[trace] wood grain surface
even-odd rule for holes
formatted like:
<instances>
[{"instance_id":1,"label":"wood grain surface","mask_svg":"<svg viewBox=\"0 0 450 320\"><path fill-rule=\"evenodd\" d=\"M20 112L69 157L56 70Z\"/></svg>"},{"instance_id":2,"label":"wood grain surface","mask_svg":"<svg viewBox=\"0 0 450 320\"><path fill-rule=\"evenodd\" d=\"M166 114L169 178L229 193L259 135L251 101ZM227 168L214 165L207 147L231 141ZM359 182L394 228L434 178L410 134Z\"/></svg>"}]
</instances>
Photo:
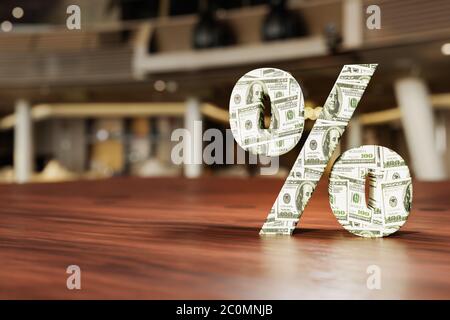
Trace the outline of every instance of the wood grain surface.
<instances>
[{"instance_id":1,"label":"wood grain surface","mask_svg":"<svg viewBox=\"0 0 450 320\"><path fill-rule=\"evenodd\" d=\"M198 180L115 178L108 180L50 184L0 185L0 299L178 299L295 299L310 298L377 299L450 298L449 264L450 260L450 183L415 183L412 213L406 225L396 234L384 239L364 239L352 235L339 226L329 207L325 179L320 183L293 236L261 238L258 232L283 182L277 179L241 179L207 178ZM77 264L81 269L81 290L67 290L66 285L66 267ZM381 271L381 290L369 290L366 285L369 265L378 265Z\"/></svg>"}]
</instances>

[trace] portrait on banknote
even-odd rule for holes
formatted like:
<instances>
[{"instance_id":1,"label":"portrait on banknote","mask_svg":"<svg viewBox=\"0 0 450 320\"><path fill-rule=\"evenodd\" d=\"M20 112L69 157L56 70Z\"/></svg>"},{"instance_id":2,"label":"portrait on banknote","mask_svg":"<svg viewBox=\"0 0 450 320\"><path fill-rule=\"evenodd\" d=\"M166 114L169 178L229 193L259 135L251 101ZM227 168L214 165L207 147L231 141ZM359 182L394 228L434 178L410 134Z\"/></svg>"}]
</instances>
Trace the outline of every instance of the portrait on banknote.
<instances>
[{"instance_id":1,"label":"portrait on banknote","mask_svg":"<svg viewBox=\"0 0 450 320\"><path fill-rule=\"evenodd\" d=\"M304 208L308 202L311 197L313 191L315 187L315 185L311 182L302 182L298 188L296 198L296 205L299 210L304 210Z\"/></svg>"},{"instance_id":2,"label":"portrait on banknote","mask_svg":"<svg viewBox=\"0 0 450 320\"><path fill-rule=\"evenodd\" d=\"M333 89L332 93L330 93L330 95L323 109L323 119L327 120L331 120L336 119L340 112L343 101L342 92L338 84Z\"/></svg>"},{"instance_id":3,"label":"portrait on banknote","mask_svg":"<svg viewBox=\"0 0 450 320\"><path fill-rule=\"evenodd\" d=\"M331 157L332 154L339 142L340 136L341 135L340 131L338 127L331 127L326 131L324 140L322 146L323 155L327 158Z\"/></svg>"},{"instance_id":4,"label":"portrait on banknote","mask_svg":"<svg viewBox=\"0 0 450 320\"><path fill-rule=\"evenodd\" d=\"M268 96L268 93L266 85L261 81L256 80L252 82L248 88L247 96L246 100L247 104L250 104L259 103L263 102L266 96Z\"/></svg>"}]
</instances>

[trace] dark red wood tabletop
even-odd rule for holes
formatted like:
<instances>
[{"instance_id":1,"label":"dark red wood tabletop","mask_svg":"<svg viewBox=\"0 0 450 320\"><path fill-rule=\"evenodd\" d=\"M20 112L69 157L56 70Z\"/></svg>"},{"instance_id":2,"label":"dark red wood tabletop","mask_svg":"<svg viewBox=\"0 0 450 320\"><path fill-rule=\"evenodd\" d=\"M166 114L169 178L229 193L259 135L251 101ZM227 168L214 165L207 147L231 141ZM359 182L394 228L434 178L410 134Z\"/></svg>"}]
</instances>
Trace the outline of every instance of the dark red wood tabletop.
<instances>
[{"instance_id":1,"label":"dark red wood tabletop","mask_svg":"<svg viewBox=\"0 0 450 320\"><path fill-rule=\"evenodd\" d=\"M167 299L300 299L304 298L381 299L450 298L450 182L436 183L415 182L412 212L406 225L394 235L381 239L364 239L352 235L339 226L329 207L325 179L321 182L292 237L259 237L258 232L283 182L278 179L243 179L209 178L196 180L166 179L113 178L108 180L26 185L0 185L0 299ZM81 290L68 290L66 267L77 264L81 270ZM370 290L366 283L369 276L367 267L376 265L381 272L381 289Z\"/></svg>"}]
</instances>

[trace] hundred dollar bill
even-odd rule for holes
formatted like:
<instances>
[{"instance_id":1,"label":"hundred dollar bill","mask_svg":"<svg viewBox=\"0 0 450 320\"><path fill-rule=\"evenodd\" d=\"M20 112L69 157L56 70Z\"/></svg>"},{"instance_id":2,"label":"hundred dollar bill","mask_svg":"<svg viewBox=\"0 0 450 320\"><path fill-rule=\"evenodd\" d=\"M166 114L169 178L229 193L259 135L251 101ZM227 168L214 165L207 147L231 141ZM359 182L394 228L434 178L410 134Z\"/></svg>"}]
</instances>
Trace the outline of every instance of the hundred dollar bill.
<instances>
[{"instance_id":1,"label":"hundred dollar bill","mask_svg":"<svg viewBox=\"0 0 450 320\"><path fill-rule=\"evenodd\" d=\"M376 66L372 64L373 65L367 65L360 64L356 65L347 65L342 69L340 78L339 79L340 81L344 81L348 82L352 81L358 83L362 83L370 81L370 76L375 70ZM348 76L352 76L354 78L349 79Z\"/></svg>"},{"instance_id":2,"label":"hundred dollar bill","mask_svg":"<svg viewBox=\"0 0 450 320\"><path fill-rule=\"evenodd\" d=\"M233 89L230 104L232 108L238 108L247 105L261 102L265 96L269 96L271 100L273 100L288 96L301 96L301 92L300 87L293 77L285 73L285 77L267 78L242 78L238 81Z\"/></svg>"},{"instance_id":3,"label":"hundred dollar bill","mask_svg":"<svg viewBox=\"0 0 450 320\"><path fill-rule=\"evenodd\" d=\"M236 125L239 139L241 143L240 144L244 149L248 149L251 145L252 146L256 144L265 143L268 139L268 134L260 129L260 121L259 108L258 104L254 104L238 109L236 113L237 117L237 121Z\"/></svg>"},{"instance_id":4,"label":"hundred dollar bill","mask_svg":"<svg viewBox=\"0 0 450 320\"><path fill-rule=\"evenodd\" d=\"M272 208L270 211L265 223L268 227L269 232L272 234L283 234L283 232L292 232L295 228L295 219L278 219L276 215L277 213L276 209Z\"/></svg>"},{"instance_id":5,"label":"hundred dollar bill","mask_svg":"<svg viewBox=\"0 0 450 320\"><path fill-rule=\"evenodd\" d=\"M382 189L383 183L387 182L391 182L403 180L410 180L410 176L408 168L405 166L401 167L395 168L394 169L370 170L368 176L370 189L368 206L373 209L375 218L381 225L383 222L383 218L380 216L383 211L383 196Z\"/></svg>"},{"instance_id":6,"label":"hundred dollar bill","mask_svg":"<svg viewBox=\"0 0 450 320\"><path fill-rule=\"evenodd\" d=\"M371 168L376 168L378 164L377 157L377 153L376 146L367 146L364 150L364 152L360 152L360 150L358 149L347 150L345 158L340 157L338 162L333 166L333 171L331 175L331 178L338 176L341 177L345 177L365 179L368 173Z\"/></svg>"},{"instance_id":7,"label":"hundred dollar bill","mask_svg":"<svg viewBox=\"0 0 450 320\"><path fill-rule=\"evenodd\" d=\"M302 130L303 130L303 121L300 122L299 119L303 118L304 114L298 107L299 102L298 99L298 95L293 95L285 97L279 98L272 101L272 109L273 109L270 129L274 131L278 129L286 129L286 132L279 130L279 135L287 136L291 134L295 134Z\"/></svg>"},{"instance_id":8,"label":"hundred dollar bill","mask_svg":"<svg viewBox=\"0 0 450 320\"><path fill-rule=\"evenodd\" d=\"M243 76L242 77L243 79L248 78L252 79L259 78L264 78L281 77L285 76L286 72L280 69L274 68L257 68L259 69L254 69L248 72Z\"/></svg>"},{"instance_id":9,"label":"hundred dollar bill","mask_svg":"<svg viewBox=\"0 0 450 320\"><path fill-rule=\"evenodd\" d=\"M359 84L363 82L368 82L370 81L370 77L366 75L362 74L350 74L348 75L344 75L341 77L341 81L346 83L350 83Z\"/></svg>"},{"instance_id":10,"label":"hundred dollar bill","mask_svg":"<svg viewBox=\"0 0 450 320\"><path fill-rule=\"evenodd\" d=\"M385 148L379 148L380 152L379 150L380 155L382 168L387 169L406 168L407 168L405 161L400 157L398 157L397 153L389 149Z\"/></svg>"},{"instance_id":11,"label":"hundred dollar bill","mask_svg":"<svg viewBox=\"0 0 450 320\"><path fill-rule=\"evenodd\" d=\"M303 131L304 117L304 105L303 96L299 84L289 73L273 68L261 68L249 72L238 81L233 89L230 99L230 124L233 135L240 146L252 153L274 156L284 154L293 148L298 142ZM264 128L264 103L268 96L270 100L270 106L272 114L271 121L268 129Z\"/></svg>"},{"instance_id":12,"label":"hundred dollar bill","mask_svg":"<svg viewBox=\"0 0 450 320\"><path fill-rule=\"evenodd\" d=\"M343 69L324 106L320 119L343 122L348 122L350 119L373 73L376 67L372 65L349 65Z\"/></svg>"},{"instance_id":13,"label":"hundred dollar bill","mask_svg":"<svg viewBox=\"0 0 450 320\"><path fill-rule=\"evenodd\" d=\"M283 77L285 76L284 71L274 68L261 68L263 69L259 69L260 74L259 76L264 78Z\"/></svg>"},{"instance_id":14,"label":"hundred dollar bill","mask_svg":"<svg viewBox=\"0 0 450 320\"><path fill-rule=\"evenodd\" d=\"M298 218L299 212L303 211L307 203L311 197L317 183L312 181L298 180L293 180L291 179L287 181L287 187L283 190L282 199L277 201L276 210L278 218L287 218L291 219L294 218Z\"/></svg>"},{"instance_id":15,"label":"hundred dollar bill","mask_svg":"<svg viewBox=\"0 0 450 320\"><path fill-rule=\"evenodd\" d=\"M348 204L349 198L348 194L349 190L349 182L345 180L338 179L334 179L330 178L329 184L330 204L333 212L335 216L341 224L348 222L349 202Z\"/></svg>"},{"instance_id":16,"label":"hundred dollar bill","mask_svg":"<svg viewBox=\"0 0 450 320\"><path fill-rule=\"evenodd\" d=\"M383 237L383 236L391 234L392 233L384 233L383 230L372 229L362 228L351 228L351 232L359 236L369 238Z\"/></svg>"},{"instance_id":17,"label":"hundred dollar bill","mask_svg":"<svg viewBox=\"0 0 450 320\"><path fill-rule=\"evenodd\" d=\"M365 198L365 179L346 179L349 183L348 189L349 205L349 220L357 222L366 223L372 223L372 210L366 207Z\"/></svg>"},{"instance_id":18,"label":"hundred dollar bill","mask_svg":"<svg viewBox=\"0 0 450 320\"><path fill-rule=\"evenodd\" d=\"M377 163L377 159L378 151L377 153L378 146L366 146L362 153L360 149L354 149L346 151L346 156L340 162L338 167L353 167L356 165L361 165L365 168L375 168Z\"/></svg>"},{"instance_id":19,"label":"hundred dollar bill","mask_svg":"<svg viewBox=\"0 0 450 320\"><path fill-rule=\"evenodd\" d=\"M288 179L292 180L293 179L312 181L318 182L319 181L321 176L321 172L320 168L312 167L306 167L302 165L295 165L289 174Z\"/></svg>"},{"instance_id":20,"label":"hundred dollar bill","mask_svg":"<svg viewBox=\"0 0 450 320\"><path fill-rule=\"evenodd\" d=\"M384 226L401 226L406 220L408 216L410 208L412 187L410 179L404 179L391 182L384 182L381 187L382 189L383 209L385 214L384 217Z\"/></svg>"},{"instance_id":21,"label":"hundred dollar bill","mask_svg":"<svg viewBox=\"0 0 450 320\"><path fill-rule=\"evenodd\" d=\"M355 83L338 82L334 87L328 98L326 103L320 116L320 119L332 121L343 122L347 123L350 120L353 113L360 100L361 96L367 86Z\"/></svg>"},{"instance_id":22,"label":"hundred dollar bill","mask_svg":"<svg viewBox=\"0 0 450 320\"><path fill-rule=\"evenodd\" d=\"M299 140L300 136L299 134L292 135L288 137L282 137L272 138L268 143L268 155L271 156L281 154L283 154L291 150L293 145L297 144Z\"/></svg>"}]
</instances>

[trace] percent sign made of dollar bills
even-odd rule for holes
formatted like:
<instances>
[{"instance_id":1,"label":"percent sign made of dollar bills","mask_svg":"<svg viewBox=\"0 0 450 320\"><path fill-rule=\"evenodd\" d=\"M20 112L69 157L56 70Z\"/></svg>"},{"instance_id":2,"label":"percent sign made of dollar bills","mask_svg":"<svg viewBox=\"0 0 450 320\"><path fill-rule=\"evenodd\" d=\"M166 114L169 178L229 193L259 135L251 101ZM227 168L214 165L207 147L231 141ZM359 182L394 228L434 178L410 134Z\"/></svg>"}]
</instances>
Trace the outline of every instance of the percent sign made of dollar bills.
<instances>
[{"instance_id":1,"label":"percent sign made of dollar bills","mask_svg":"<svg viewBox=\"0 0 450 320\"><path fill-rule=\"evenodd\" d=\"M334 215L345 229L356 235L364 237L382 237L395 233L406 221L410 211L412 199L412 186L410 172L404 160L395 152L385 147L372 145L367 145L345 151L335 162L331 170L329 185L329 202ZM360 64L356 65L344 65L314 125L260 231L260 235L291 235L296 226L328 164L377 66L376 64ZM279 156L291 150L299 142L304 126L304 101L302 91L297 81L287 72L274 68L259 68L251 71L242 76L234 86L230 99L230 125L234 138L243 149L255 154L270 156ZM269 128L264 129L264 99L270 97L272 115ZM369 198L366 204L365 189L366 177L369 181Z\"/></svg>"}]
</instances>

